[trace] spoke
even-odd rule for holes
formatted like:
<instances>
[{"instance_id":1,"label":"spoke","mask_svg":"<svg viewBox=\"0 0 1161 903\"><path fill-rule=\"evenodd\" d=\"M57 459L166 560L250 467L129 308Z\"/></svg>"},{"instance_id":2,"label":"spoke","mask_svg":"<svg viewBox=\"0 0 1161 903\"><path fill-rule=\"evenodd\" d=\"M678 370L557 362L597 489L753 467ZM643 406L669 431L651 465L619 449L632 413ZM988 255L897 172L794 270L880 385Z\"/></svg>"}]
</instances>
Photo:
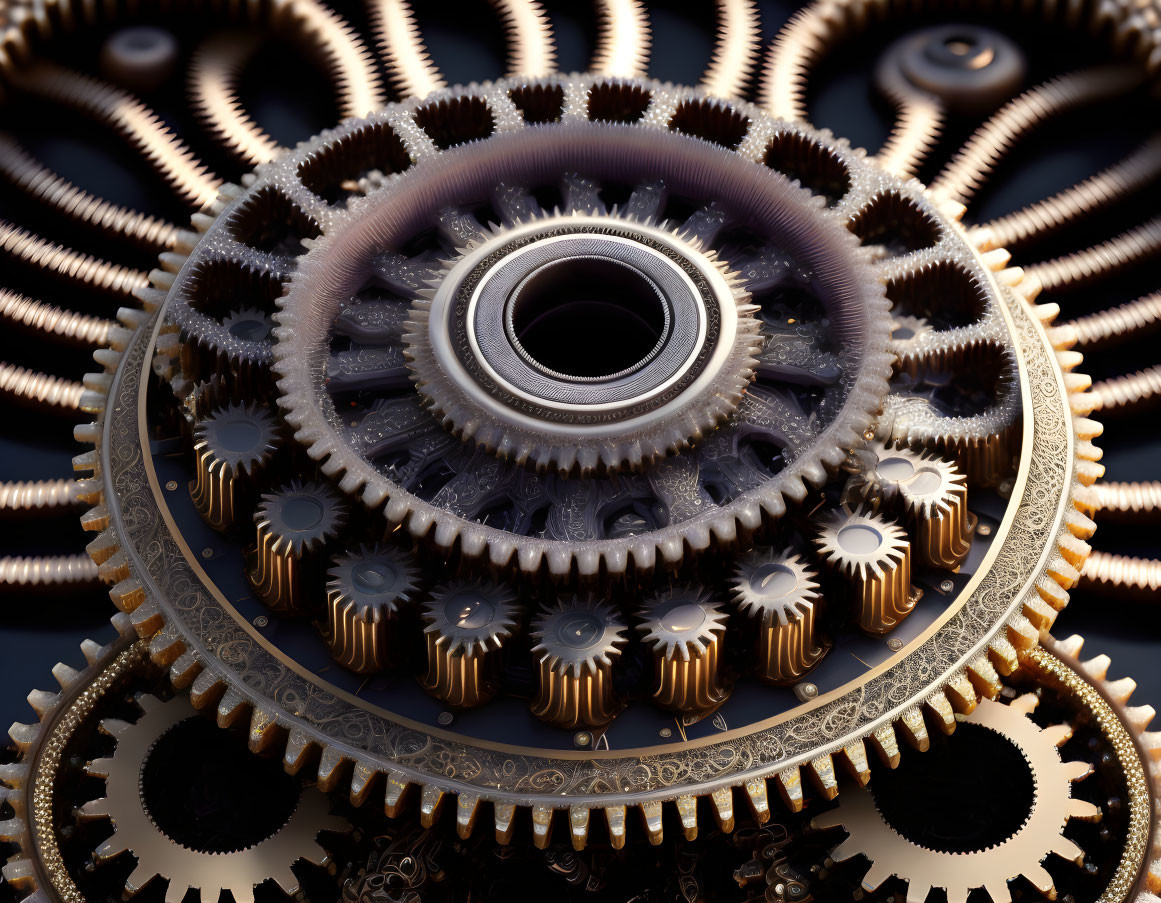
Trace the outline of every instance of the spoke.
<instances>
[{"instance_id":1,"label":"spoke","mask_svg":"<svg viewBox=\"0 0 1161 903\"><path fill-rule=\"evenodd\" d=\"M598 182L592 179L572 172L564 178L561 185L564 204L564 212L569 213L580 213L594 215L604 215L606 211L605 205L600 195L600 187Z\"/></svg>"},{"instance_id":2,"label":"spoke","mask_svg":"<svg viewBox=\"0 0 1161 903\"><path fill-rule=\"evenodd\" d=\"M727 222L727 217L724 209L716 203L712 203L692 214L681 227L680 233L694 242L706 248L712 247L718 235Z\"/></svg>"},{"instance_id":3,"label":"spoke","mask_svg":"<svg viewBox=\"0 0 1161 903\"><path fill-rule=\"evenodd\" d=\"M426 257L410 258L398 253L387 253L375 258L371 263L375 276L388 288L410 298L417 298L422 290L426 289L439 278L440 268L437 261Z\"/></svg>"}]
</instances>

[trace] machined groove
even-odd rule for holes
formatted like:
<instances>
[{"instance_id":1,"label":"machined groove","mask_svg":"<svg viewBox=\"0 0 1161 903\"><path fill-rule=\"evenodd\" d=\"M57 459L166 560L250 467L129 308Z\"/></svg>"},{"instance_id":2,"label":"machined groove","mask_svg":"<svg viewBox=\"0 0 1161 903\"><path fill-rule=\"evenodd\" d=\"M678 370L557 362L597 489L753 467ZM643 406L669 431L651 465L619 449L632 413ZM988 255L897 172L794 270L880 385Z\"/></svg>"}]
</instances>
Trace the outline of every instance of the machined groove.
<instances>
[{"instance_id":1,"label":"machined groove","mask_svg":"<svg viewBox=\"0 0 1161 903\"><path fill-rule=\"evenodd\" d=\"M988 231L995 246L1011 249L1034 239L1038 239L1095 212L1113 202L1128 197L1156 180L1161 174L1161 133L1152 137L1122 161L1062 192L981 226Z\"/></svg>"},{"instance_id":2,"label":"machined groove","mask_svg":"<svg viewBox=\"0 0 1161 903\"><path fill-rule=\"evenodd\" d=\"M1026 273L1035 277L1046 290L1084 285L1131 266L1161 253L1161 217L1157 217L1132 230L1091 248L1047 261L1024 267Z\"/></svg>"},{"instance_id":3,"label":"machined groove","mask_svg":"<svg viewBox=\"0 0 1161 903\"><path fill-rule=\"evenodd\" d=\"M1161 514L1161 481L1145 482L1098 482L1091 487L1097 510L1102 514L1118 515L1122 518L1154 518Z\"/></svg>"},{"instance_id":4,"label":"machined groove","mask_svg":"<svg viewBox=\"0 0 1161 903\"><path fill-rule=\"evenodd\" d=\"M59 479L54 480L0 483L0 511L16 512L60 508L72 508L86 503L81 497L81 484L74 479Z\"/></svg>"},{"instance_id":5,"label":"machined groove","mask_svg":"<svg viewBox=\"0 0 1161 903\"><path fill-rule=\"evenodd\" d=\"M1129 338L1136 333L1154 328L1161 322L1161 293L1155 293L1120 306L1075 319L1067 324L1075 330L1078 346L1094 346Z\"/></svg>"},{"instance_id":6,"label":"machined groove","mask_svg":"<svg viewBox=\"0 0 1161 903\"><path fill-rule=\"evenodd\" d=\"M29 265L54 273L83 285L114 294L132 297L135 291L149 286L147 274L142 271L110 263L52 243L8 222L0 220L0 251L7 253Z\"/></svg>"},{"instance_id":7,"label":"machined groove","mask_svg":"<svg viewBox=\"0 0 1161 903\"><path fill-rule=\"evenodd\" d=\"M431 58L422 40L417 22L409 3L404 0L368 0L367 13L392 85L401 97L423 97L446 86L446 82Z\"/></svg>"},{"instance_id":8,"label":"machined groove","mask_svg":"<svg viewBox=\"0 0 1161 903\"><path fill-rule=\"evenodd\" d=\"M81 383L67 380L47 374L0 362L0 395L10 396L22 401L68 410L79 410L85 388Z\"/></svg>"},{"instance_id":9,"label":"machined groove","mask_svg":"<svg viewBox=\"0 0 1161 903\"><path fill-rule=\"evenodd\" d=\"M1090 391L1090 396L1095 402L1095 410L1106 411L1131 408L1145 402L1153 402L1161 393L1161 364L1138 372L1094 383Z\"/></svg>"},{"instance_id":10,"label":"machined groove","mask_svg":"<svg viewBox=\"0 0 1161 903\"><path fill-rule=\"evenodd\" d=\"M37 586L62 586L82 584L96 584L99 580L97 566L87 554L46 557L0 557L0 586L14 587Z\"/></svg>"},{"instance_id":11,"label":"machined groove","mask_svg":"<svg viewBox=\"0 0 1161 903\"><path fill-rule=\"evenodd\" d=\"M85 345L107 346L109 333L115 324L109 320L62 309L41 301L36 301L5 289L0 289L0 318L34 329L46 335L56 336Z\"/></svg>"},{"instance_id":12,"label":"machined groove","mask_svg":"<svg viewBox=\"0 0 1161 903\"><path fill-rule=\"evenodd\" d=\"M492 0L492 4L504 25L508 44L506 71L508 77L516 76L539 77L552 73L556 68L556 54L551 24L542 5L534 0Z\"/></svg>"},{"instance_id":13,"label":"machined groove","mask_svg":"<svg viewBox=\"0 0 1161 903\"><path fill-rule=\"evenodd\" d=\"M721 97L741 97L750 81L761 50L761 25L758 9L754 0L718 0L718 20L717 37L711 61L698 85L711 95Z\"/></svg>"},{"instance_id":14,"label":"machined groove","mask_svg":"<svg viewBox=\"0 0 1161 903\"><path fill-rule=\"evenodd\" d=\"M237 83L246 65L261 44L257 36L227 33L212 37L199 47L191 62L189 80L189 92L195 112L212 137L228 151L252 167L273 159L282 149L246 112L237 91Z\"/></svg>"},{"instance_id":15,"label":"machined groove","mask_svg":"<svg viewBox=\"0 0 1161 903\"><path fill-rule=\"evenodd\" d=\"M965 204L983 186L994 167L1020 139L1051 118L1069 110L1121 95L1137 86L1142 79L1139 70L1131 67L1115 65L1062 75L1027 91L1004 106L978 128L931 184L933 194L951 197Z\"/></svg>"},{"instance_id":16,"label":"machined groove","mask_svg":"<svg viewBox=\"0 0 1161 903\"><path fill-rule=\"evenodd\" d=\"M108 126L122 136L173 188L184 200L202 208L215 200L222 182L168 129L156 114L131 95L95 79L52 64L41 62L10 77L16 86L27 93L67 108L72 108Z\"/></svg>"},{"instance_id":17,"label":"machined groove","mask_svg":"<svg viewBox=\"0 0 1161 903\"><path fill-rule=\"evenodd\" d=\"M600 25L596 49L590 65L591 71L602 75L620 77L639 77L646 76L651 44L651 35L647 12L641 0L595 0Z\"/></svg>"},{"instance_id":18,"label":"machined groove","mask_svg":"<svg viewBox=\"0 0 1161 903\"><path fill-rule=\"evenodd\" d=\"M172 248L176 244L178 231L176 226L161 219L122 207L88 193L40 164L23 149L11 135L0 133L0 174L38 203L53 208L61 215L104 232L118 235L133 243L151 248Z\"/></svg>"},{"instance_id":19,"label":"machined groove","mask_svg":"<svg viewBox=\"0 0 1161 903\"><path fill-rule=\"evenodd\" d=\"M1094 587L1123 590L1145 594L1152 594L1161 588L1161 560L1142 558L1111 554L1094 550L1089 555L1082 570L1081 577L1082 583Z\"/></svg>"}]
</instances>

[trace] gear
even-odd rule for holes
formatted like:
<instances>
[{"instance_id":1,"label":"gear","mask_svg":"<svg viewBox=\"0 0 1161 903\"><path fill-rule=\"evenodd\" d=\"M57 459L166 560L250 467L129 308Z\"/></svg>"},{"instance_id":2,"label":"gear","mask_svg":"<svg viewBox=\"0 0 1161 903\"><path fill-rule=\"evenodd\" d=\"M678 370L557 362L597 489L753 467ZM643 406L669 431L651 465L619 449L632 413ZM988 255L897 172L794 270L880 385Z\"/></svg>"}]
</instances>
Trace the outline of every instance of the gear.
<instances>
[{"instance_id":1,"label":"gear","mask_svg":"<svg viewBox=\"0 0 1161 903\"><path fill-rule=\"evenodd\" d=\"M817 576L791 548L778 553L774 549L758 547L740 559L735 566L732 581L734 603L755 631L755 670L761 678L775 684L795 683L819 662L825 653L825 648L818 642L816 622L821 601Z\"/></svg>"},{"instance_id":2,"label":"gear","mask_svg":"<svg viewBox=\"0 0 1161 903\"><path fill-rule=\"evenodd\" d=\"M710 592L703 588L677 587L647 600L639 613L641 622L636 626L653 657L655 669L653 700L665 708L687 713L702 714L717 707L728 695L722 671L727 620L727 612L714 601Z\"/></svg>"},{"instance_id":3,"label":"gear","mask_svg":"<svg viewBox=\"0 0 1161 903\"><path fill-rule=\"evenodd\" d=\"M197 471L196 481L191 487L191 497L202 516L214 529L225 530L237 524L242 514L247 513L255 499L258 478L279 448L278 426L270 412L253 405L235 404L211 412L195 426L194 449Z\"/></svg>"},{"instance_id":4,"label":"gear","mask_svg":"<svg viewBox=\"0 0 1161 903\"><path fill-rule=\"evenodd\" d=\"M491 697L500 674L501 652L517 627L520 614L514 593L502 584L480 582L473 583L452 583L436 589L424 607L428 668L423 683L429 692L451 705L465 707L478 705Z\"/></svg>"},{"instance_id":5,"label":"gear","mask_svg":"<svg viewBox=\"0 0 1161 903\"><path fill-rule=\"evenodd\" d=\"M733 536L759 511L774 519L810 485L820 484L869 426L887 375L887 323L876 277L834 215L721 144L708 119L694 133L602 124L599 105L535 129L505 120L511 88L499 82L463 96L450 91L398 112L423 124L428 111L470 102L492 112L495 129L481 140L423 152L415 166L391 158L404 171L354 204L327 212L321 238L311 242L280 305L275 356L283 407L301 442L366 503L439 543L533 572L545 561L552 573L643 570ZM318 166L338 166L347 145L384 133L386 123L373 119L324 137L301 153ZM301 196L303 177L288 162L263 177L291 196ZM642 83L674 110L702 102L679 90ZM576 76L568 90L595 96L601 80ZM410 317L401 338L394 327L404 305ZM845 153L841 164L854 170L861 162Z\"/></svg>"},{"instance_id":6,"label":"gear","mask_svg":"<svg viewBox=\"0 0 1161 903\"><path fill-rule=\"evenodd\" d=\"M310 610L320 599L324 564L323 557L326 547L335 540L347 519L346 506L327 485L293 481L275 492L264 495L254 515L257 542L247 554L247 577L256 594L273 610L300 613Z\"/></svg>"},{"instance_id":7,"label":"gear","mask_svg":"<svg viewBox=\"0 0 1161 903\"><path fill-rule=\"evenodd\" d=\"M413 560L395 547L382 544L365 545L335 558L328 572L327 607L332 655L342 664L358 673L373 673L389 666L392 631L396 624L400 609L414 601L418 594L419 572Z\"/></svg>"},{"instance_id":8,"label":"gear","mask_svg":"<svg viewBox=\"0 0 1161 903\"><path fill-rule=\"evenodd\" d=\"M613 660L621 654L621 647L626 642L625 629L614 609L591 598L577 598L546 607L534 620L532 636L535 642L532 652L538 666L539 680L532 711L540 718L561 727L598 727L609 723L620 708L612 682Z\"/></svg>"},{"instance_id":9,"label":"gear","mask_svg":"<svg viewBox=\"0 0 1161 903\"><path fill-rule=\"evenodd\" d=\"M836 598L849 598L859 629L871 634L887 634L909 615L916 601L912 595L910 542L905 531L897 524L879 515L868 512L837 510L822 518L819 534L815 541L824 564L832 576Z\"/></svg>"},{"instance_id":10,"label":"gear","mask_svg":"<svg viewBox=\"0 0 1161 903\"><path fill-rule=\"evenodd\" d=\"M226 555L192 569L179 543L152 557L140 528L169 531L149 492L125 472L140 460L102 448L80 464L97 467L103 503L85 522L104 533L92 547L117 585L113 593L200 706L222 700L223 722L250 713L256 743L281 744L290 771L318 760L319 781L329 788L351 772L355 797L384 786L389 812L415 783L430 821L447 793L457 795L457 817L469 825L481 798L495 801L497 837L510 837L514 807L529 806L544 838L558 808L579 827L596 807L623 840L627 805L640 808L650 837L661 838L664 801L677 800L685 831L696 828L696 796L706 791L722 824L732 820L734 787L766 814L768 779L793 809L805 802L802 768L825 797L837 792L834 753L866 776L866 739L886 762L898 761L897 730L919 748L928 744L924 711L944 730L998 685L1063 604L1090 525L1070 508L1073 481L1095 478L1094 424L1069 413L1085 406L1079 382L1059 383L1057 349L1069 336L1036 325L1051 312L1029 305L1036 287L968 239L957 208L887 174L829 134L770 119L755 108L652 82L557 76L456 89L343 124L264 165L244 189L230 186L197 227L205 233L173 280L162 274L145 301L162 316L194 288L187 279L211 258L246 265L238 213L274 196L316 224L277 313L278 395L298 441L318 462L322 477L371 509L352 518L343 540L380 539L377 516L413 535L424 579L446 580L449 561L464 578L512 581L516 568L535 578L520 585L531 593L593 591L593 587L637 586L637 596L612 588L606 600L621 624L640 598L660 592L679 563L721 594L733 555L747 550L759 527L796 547L840 492L841 466L869 438L887 385L891 321L877 287L885 282L897 308L929 319L935 336L914 367L959 366L958 346L1017 350L1029 390L1019 464L1039 471L1008 503L1021 511L995 532L988 556L969 556L960 592L932 595L934 621L873 670L852 677L847 656L822 657L810 673L815 697L748 685L724 699L712 718L683 718L678 739L647 700L650 669L615 643L581 686L560 661L506 641L502 691L478 712L435 723L442 712L409 683L310 667L314 625L285 616L256 644L254 623L222 605L214 584L225 579ZM413 317L438 279L466 262L476 244L501 249L517 233L565 220L646 235L717 258L748 296L762 341L752 379L731 415L694 442L638 467L538 471L446 430L425 406L403 351L420 348ZM77 431L80 437L140 435L140 413L182 407L142 384L133 366L155 347L145 327L124 343L123 368L92 383L118 397L100 401L101 425ZM656 292L630 272L621 312L659 335L672 333L679 294ZM585 358L539 360L565 343L542 342L534 322L519 321L519 346L547 372L584 377ZM946 316L934 296L946 277L906 278L950 268L966 276L965 302ZM627 365L611 357L619 342L597 342L601 377L659 360L656 339ZM835 617L833 643L868 642ZM545 725L522 718L523 695L531 695ZM303 597L303 611L321 609L322 583ZM566 697L580 687L595 701L583 711ZM895 377L896 392L911 390L910 362ZM248 398L239 373L224 380ZM534 126L523 115L537 91ZM470 341L456 352L479 362ZM602 730L624 705L616 730ZM535 774L560 780L547 788Z\"/></svg>"},{"instance_id":11,"label":"gear","mask_svg":"<svg viewBox=\"0 0 1161 903\"><path fill-rule=\"evenodd\" d=\"M615 216L587 216L575 210L571 215L539 217L476 239L437 279L438 288L411 310L412 333L404 339L416 386L437 418L456 434L516 463L568 474L641 467L689 446L733 414L754 374L760 342L754 311L737 280L689 228L679 233ZM471 318L470 344L478 350L479 363L460 362L444 351L464 342L463 314ZM466 311L458 295L473 291L473 308Z\"/></svg>"},{"instance_id":12,"label":"gear","mask_svg":"<svg viewBox=\"0 0 1161 903\"><path fill-rule=\"evenodd\" d=\"M872 892L893 874L908 883L907 900L923 901L931 888L944 888L950 901L965 903L972 888L984 888L995 903L1007 903L1011 898L1006 882L1022 874L1046 896L1053 892L1053 879L1040 863L1050 852L1079 863L1084 852L1061 834L1069 818L1096 819L1100 813L1092 804L1071 797L1071 783L1085 777L1092 768L1085 763L1063 763L1058 749L1073 733L1067 724L1042 730L1028 717L1039 701L1030 693L1006 705L984 699L963 722L994 731L1022 753L1032 777L1034 797L1026 818L1010 835L970 855L916 842L901 834L884 816L870 790L857 790L843 795L837 808L815 818L812 823L819 828L844 827L849 837L830 853L837 862L862 853L873 863L862 881L864 889Z\"/></svg>"},{"instance_id":13,"label":"gear","mask_svg":"<svg viewBox=\"0 0 1161 903\"><path fill-rule=\"evenodd\" d=\"M82 806L82 818L108 818L114 823L115 833L93 853L98 864L131 850L138 864L126 881L125 893L132 897L158 876L168 881L165 896L166 903L179 903L190 889L197 889L202 900L213 901L225 889L240 903L253 903L255 887L271 877L288 894L296 893L300 885L290 866L302 858L323 866L329 857L315 839L319 831L342 831L348 826L344 820L331 815L326 795L305 787L287 820L266 837L240 850L196 850L168 837L149 808L148 769L154 749L171 730L200 716L180 698L166 703L146 694L136 699L144 714L134 723L104 720L101 728L116 740L116 750L112 758L93 760L86 769L89 774L106 780L106 796Z\"/></svg>"}]
</instances>

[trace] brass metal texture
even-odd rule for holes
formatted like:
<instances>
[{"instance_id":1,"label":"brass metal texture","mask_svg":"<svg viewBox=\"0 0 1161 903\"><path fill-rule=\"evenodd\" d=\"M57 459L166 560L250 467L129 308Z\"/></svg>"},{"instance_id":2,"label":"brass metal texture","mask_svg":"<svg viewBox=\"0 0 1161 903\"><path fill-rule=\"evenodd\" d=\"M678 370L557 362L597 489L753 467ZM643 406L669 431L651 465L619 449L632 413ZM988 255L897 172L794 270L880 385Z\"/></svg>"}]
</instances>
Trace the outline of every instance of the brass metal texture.
<instances>
[{"instance_id":1,"label":"brass metal texture","mask_svg":"<svg viewBox=\"0 0 1161 903\"><path fill-rule=\"evenodd\" d=\"M860 511L834 511L821 519L816 545L825 567L831 576L829 598L840 600L850 608L859 628L872 635L882 635L890 632L909 615L915 604L911 584L911 544L904 530L897 524L881 516Z\"/></svg>"},{"instance_id":2,"label":"brass metal texture","mask_svg":"<svg viewBox=\"0 0 1161 903\"><path fill-rule=\"evenodd\" d=\"M392 636L400 610L414 601L418 591L419 572L414 562L401 550L393 546L377 544L362 546L335 558L328 572L327 595L327 611L332 655L341 664L358 673L373 673L391 666Z\"/></svg>"},{"instance_id":3,"label":"brass metal texture","mask_svg":"<svg viewBox=\"0 0 1161 903\"><path fill-rule=\"evenodd\" d=\"M803 558L789 549L779 552L771 548L758 547L740 559L734 567L732 582L734 603L747 620L747 629L755 633L754 669L760 678L774 684L795 684L822 659L825 650L819 639L818 623L822 600L815 572L809 568Z\"/></svg>"}]
</instances>

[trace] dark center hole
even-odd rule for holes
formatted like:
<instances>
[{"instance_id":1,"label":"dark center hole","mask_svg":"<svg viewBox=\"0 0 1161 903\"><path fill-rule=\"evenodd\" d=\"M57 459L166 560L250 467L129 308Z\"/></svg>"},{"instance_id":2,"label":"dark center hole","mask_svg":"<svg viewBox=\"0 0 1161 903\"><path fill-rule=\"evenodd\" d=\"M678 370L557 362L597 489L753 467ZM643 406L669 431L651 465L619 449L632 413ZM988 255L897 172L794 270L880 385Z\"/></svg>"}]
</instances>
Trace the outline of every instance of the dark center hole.
<instances>
[{"instance_id":1,"label":"dark center hole","mask_svg":"<svg viewBox=\"0 0 1161 903\"><path fill-rule=\"evenodd\" d=\"M1029 766L1019 749L999 733L972 723L963 723L948 737L928 754L905 756L896 770L877 769L872 784L875 803L886 822L906 839L935 850L951 853L979 852L1014 835L1028 818L1035 800L1035 782Z\"/></svg>"},{"instance_id":2,"label":"dark center hole","mask_svg":"<svg viewBox=\"0 0 1161 903\"><path fill-rule=\"evenodd\" d=\"M645 360L653 352L665 330L665 305L660 290L645 274L627 265L608 258L593 257L568 259L547 264L525 278L513 298L512 323L514 334L529 357L546 369L569 376L588 378L612 376Z\"/></svg>"},{"instance_id":3,"label":"dark center hole","mask_svg":"<svg viewBox=\"0 0 1161 903\"><path fill-rule=\"evenodd\" d=\"M156 742L146 761L141 784L144 803L156 825L174 842L206 853L227 853L249 848L272 836L286 824L296 808L299 796L297 784L282 768L278 760L254 756L236 736L197 716L176 725Z\"/></svg>"}]
</instances>

